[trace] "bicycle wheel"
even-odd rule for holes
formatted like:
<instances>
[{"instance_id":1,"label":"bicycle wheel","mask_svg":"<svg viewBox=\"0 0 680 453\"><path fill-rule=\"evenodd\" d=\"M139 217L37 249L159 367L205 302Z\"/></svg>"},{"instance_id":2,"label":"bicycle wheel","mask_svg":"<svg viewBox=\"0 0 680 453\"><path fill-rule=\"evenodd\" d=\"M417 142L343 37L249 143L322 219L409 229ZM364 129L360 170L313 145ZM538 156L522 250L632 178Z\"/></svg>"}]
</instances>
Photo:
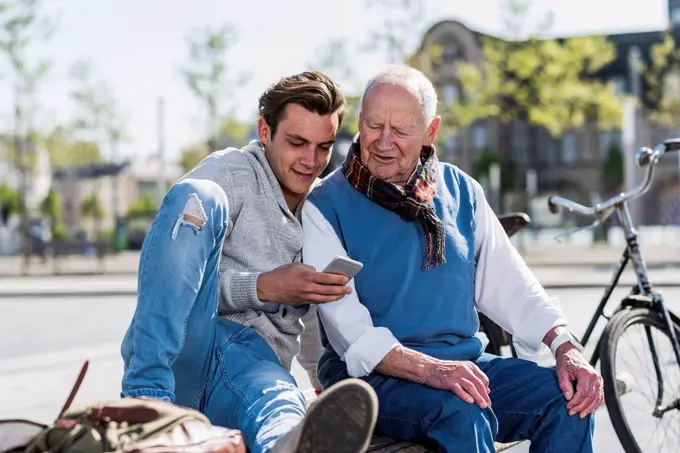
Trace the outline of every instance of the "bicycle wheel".
<instances>
[{"instance_id":1,"label":"bicycle wheel","mask_svg":"<svg viewBox=\"0 0 680 453\"><path fill-rule=\"evenodd\" d=\"M601 371L604 383L605 400L612 424L623 447L627 453L680 452L680 402L680 366L676 361L668 329L658 313L647 308L622 310L613 316L607 325L600 343ZM680 336L680 327L674 323L675 334ZM649 363L644 363L642 355L649 356ZM642 420L635 417L640 414L648 418Z\"/></svg>"}]
</instances>

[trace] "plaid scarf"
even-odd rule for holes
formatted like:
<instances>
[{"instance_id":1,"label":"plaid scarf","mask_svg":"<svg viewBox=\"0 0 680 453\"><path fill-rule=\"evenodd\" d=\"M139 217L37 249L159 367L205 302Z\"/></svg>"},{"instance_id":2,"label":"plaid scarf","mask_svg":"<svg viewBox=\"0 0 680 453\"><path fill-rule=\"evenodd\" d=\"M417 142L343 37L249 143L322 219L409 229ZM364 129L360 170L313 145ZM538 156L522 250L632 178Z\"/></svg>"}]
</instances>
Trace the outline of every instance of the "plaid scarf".
<instances>
[{"instance_id":1,"label":"plaid scarf","mask_svg":"<svg viewBox=\"0 0 680 453\"><path fill-rule=\"evenodd\" d=\"M343 173L354 187L373 201L385 208L399 214L401 218L407 221L419 220L424 230L426 241L426 254L424 268L426 270L438 265L445 263L445 232L443 224L436 214L431 204L436 192L436 177L438 170L438 161L434 147L423 147L420 158L421 163L407 183L404 188L376 177L361 163L359 140L357 139L352 144L342 167Z\"/></svg>"}]
</instances>

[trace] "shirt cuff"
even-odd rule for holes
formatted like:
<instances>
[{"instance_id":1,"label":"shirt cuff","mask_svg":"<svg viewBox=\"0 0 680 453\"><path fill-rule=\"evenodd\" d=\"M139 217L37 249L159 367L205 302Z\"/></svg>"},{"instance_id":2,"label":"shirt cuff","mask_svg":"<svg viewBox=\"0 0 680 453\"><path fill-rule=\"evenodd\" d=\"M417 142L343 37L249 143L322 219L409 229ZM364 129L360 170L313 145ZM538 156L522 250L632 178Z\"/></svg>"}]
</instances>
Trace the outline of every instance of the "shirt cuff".
<instances>
[{"instance_id":1,"label":"shirt cuff","mask_svg":"<svg viewBox=\"0 0 680 453\"><path fill-rule=\"evenodd\" d=\"M345 354L344 358L347 365L347 369L349 376L357 378L370 374L375 368L391 350L400 345L400 343L388 329L384 327L374 327L363 334L355 341L350 345Z\"/></svg>"},{"instance_id":2,"label":"shirt cuff","mask_svg":"<svg viewBox=\"0 0 680 453\"><path fill-rule=\"evenodd\" d=\"M527 359L536 359L547 347L542 341L548 331L554 327L561 325L567 325L568 322L563 313L556 298L551 298L544 306L542 310L530 310L522 322L513 334L513 342L516 350L519 357Z\"/></svg>"}]
</instances>

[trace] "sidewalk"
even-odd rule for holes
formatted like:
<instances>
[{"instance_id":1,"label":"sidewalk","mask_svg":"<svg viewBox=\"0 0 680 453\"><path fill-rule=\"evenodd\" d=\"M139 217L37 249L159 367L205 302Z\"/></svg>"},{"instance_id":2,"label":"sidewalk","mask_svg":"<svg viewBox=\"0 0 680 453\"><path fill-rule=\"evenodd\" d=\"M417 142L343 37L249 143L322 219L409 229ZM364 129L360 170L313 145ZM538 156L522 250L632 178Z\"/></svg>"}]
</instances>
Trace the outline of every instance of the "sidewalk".
<instances>
[{"instance_id":1,"label":"sidewalk","mask_svg":"<svg viewBox=\"0 0 680 453\"><path fill-rule=\"evenodd\" d=\"M114 297L135 297L137 293L137 277L134 273L126 275L96 275L30 276L19 278L8 277L0 278L0 299L52 297L75 297L79 298ZM603 289L610 283L614 270L614 265L598 267L577 268L561 266L544 266L532 266L534 273L545 288L549 290L564 289L579 289L594 288ZM653 286L661 288L680 287L680 270L676 267L661 267L655 268L650 266L649 277ZM620 287L630 287L637 282L631 266L625 271L620 280Z\"/></svg>"},{"instance_id":2,"label":"sidewalk","mask_svg":"<svg viewBox=\"0 0 680 453\"><path fill-rule=\"evenodd\" d=\"M530 267L547 266L573 267L612 266L619 262L623 250L619 247L601 245L590 247L583 247L563 245L553 246L535 246L519 247L520 252ZM68 275L136 275L139 258L139 252L129 251L105 257L101 263L96 256L77 256L62 258L59 263L60 273L55 273L55 263L48 259L46 263L33 256L28 276L51 275L59 274ZM656 245L643 247L643 256L650 267L680 267L680 243L662 245ZM0 256L0 277L21 277L22 258L18 256Z\"/></svg>"}]
</instances>

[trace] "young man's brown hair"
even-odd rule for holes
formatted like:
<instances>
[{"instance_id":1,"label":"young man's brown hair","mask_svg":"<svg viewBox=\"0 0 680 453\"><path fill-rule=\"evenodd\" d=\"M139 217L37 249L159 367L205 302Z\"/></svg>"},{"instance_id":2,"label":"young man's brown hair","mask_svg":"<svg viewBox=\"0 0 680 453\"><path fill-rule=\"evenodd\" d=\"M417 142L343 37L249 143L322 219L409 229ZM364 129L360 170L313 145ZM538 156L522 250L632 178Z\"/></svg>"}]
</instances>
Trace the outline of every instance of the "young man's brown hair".
<instances>
[{"instance_id":1,"label":"young man's brown hair","mask_svg":"<svg viewBox=\"0 0 680 453\"><path fill-rule=\"evenodd\" d=\"M295 75L281 78L278 82L270 86L262 95L259 100L259 113L271 129L272 136L275 134L285 108L289 103L297 104L312 112L322 115L338 114L339 126L341 126L346 112L346 103L344 95L338 84L325 74L319 71L308 71Z\"/></svg>"}]
</instances>

